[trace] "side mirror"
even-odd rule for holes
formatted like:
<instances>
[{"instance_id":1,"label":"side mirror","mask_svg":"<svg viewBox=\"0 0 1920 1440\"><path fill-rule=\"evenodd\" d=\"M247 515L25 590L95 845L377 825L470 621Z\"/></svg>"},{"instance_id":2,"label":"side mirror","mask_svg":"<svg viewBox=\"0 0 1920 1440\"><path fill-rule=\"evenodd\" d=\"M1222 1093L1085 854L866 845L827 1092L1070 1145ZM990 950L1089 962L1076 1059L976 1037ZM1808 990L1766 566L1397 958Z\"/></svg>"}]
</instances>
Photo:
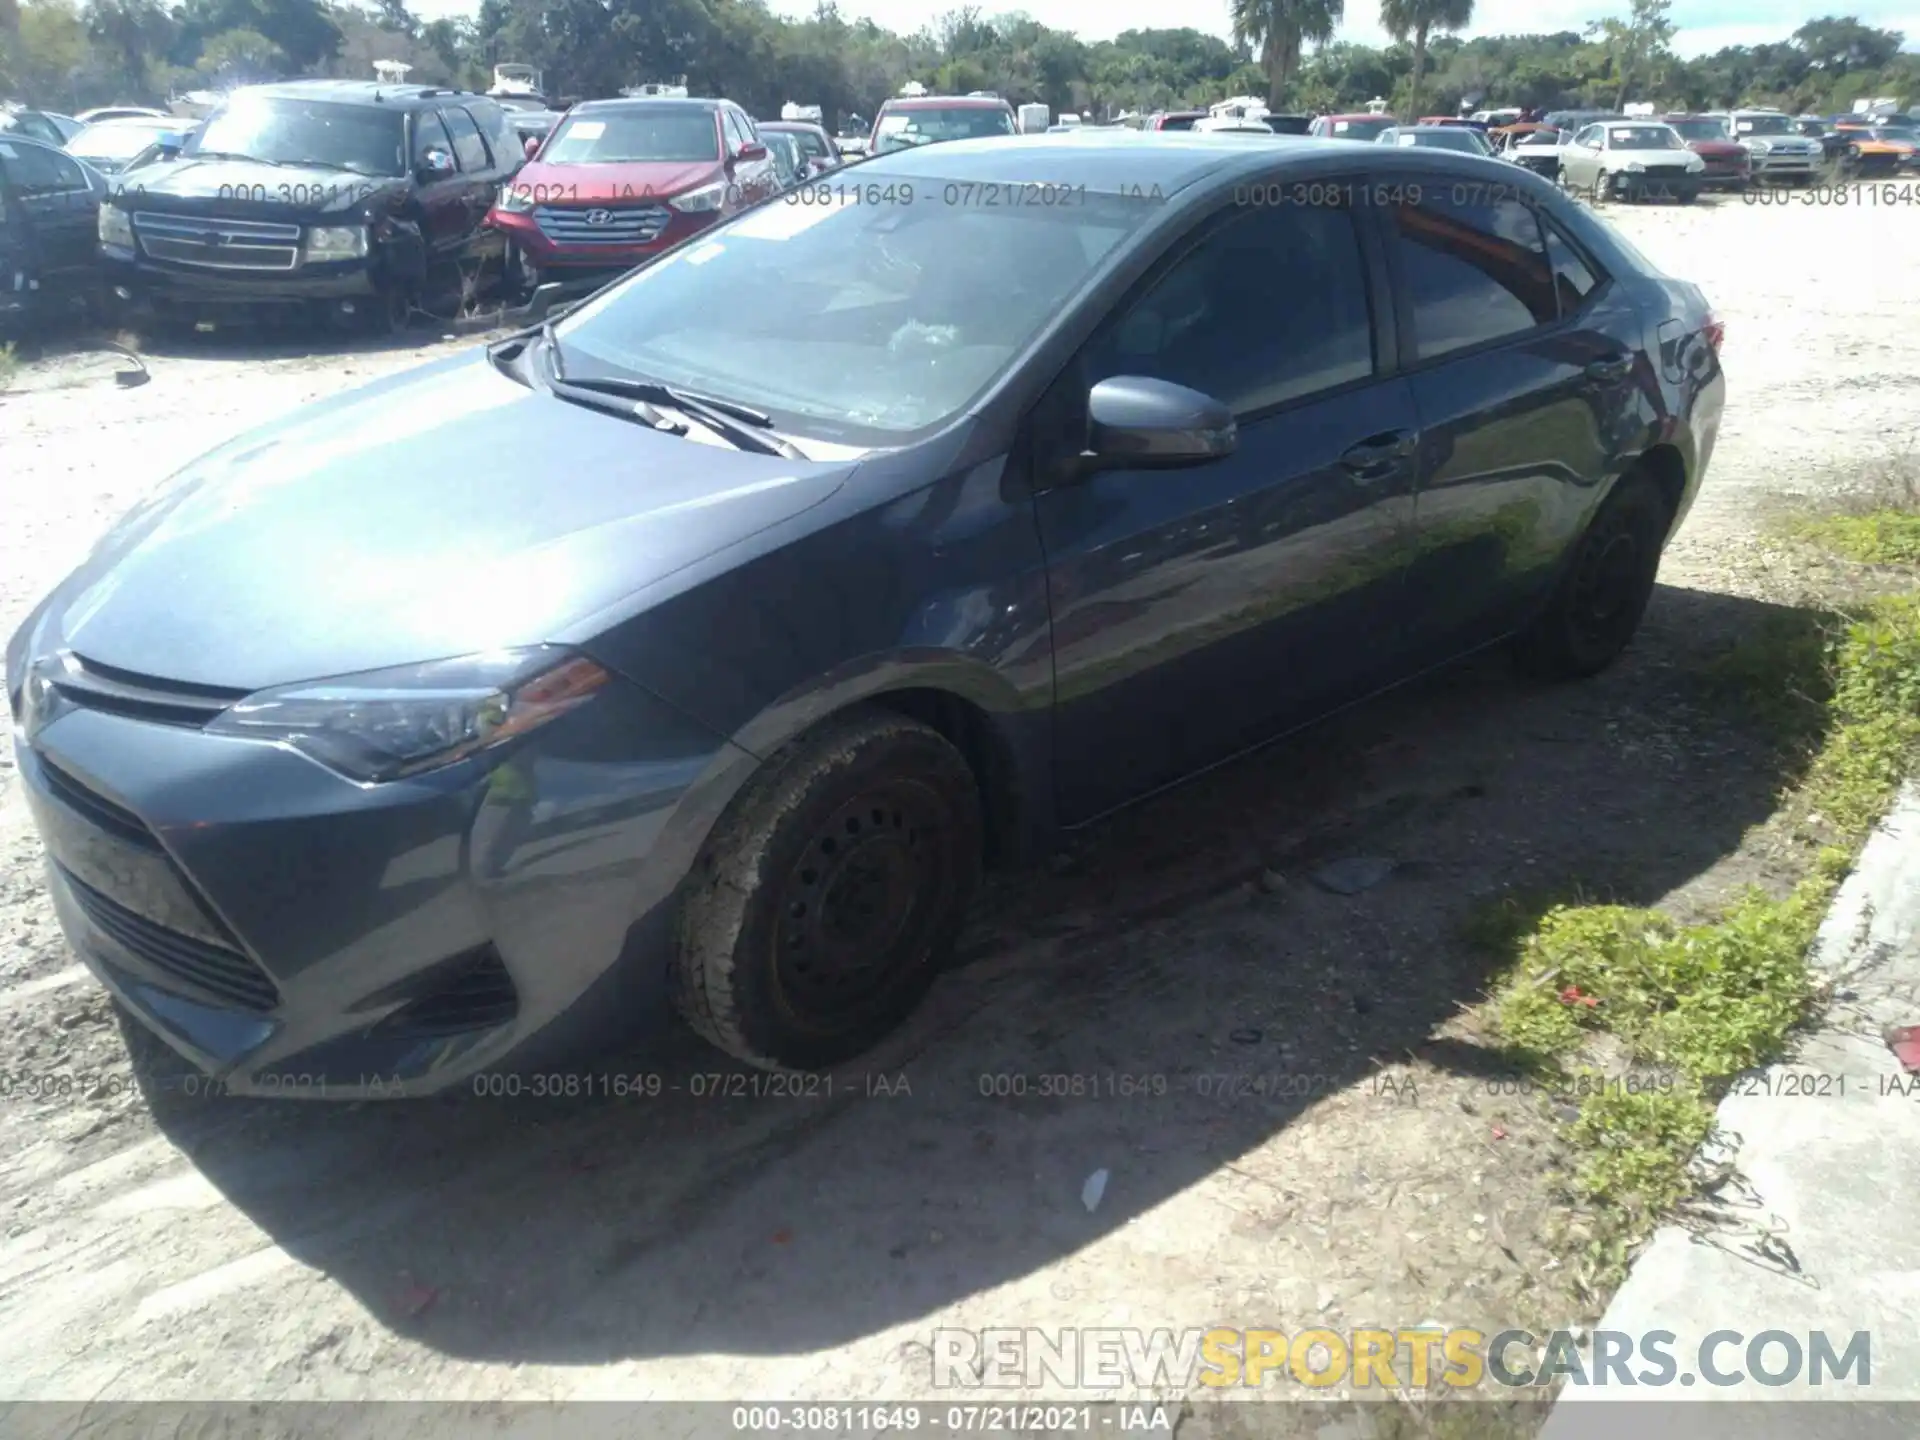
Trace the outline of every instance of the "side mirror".
<instances>
[{"instance_id":1,"label":"side mirror","mask_svg":"<svg viewBox=\"0 0 1920 1440\"><path fill-rule=\"evenodd\" d=\"M1214 397L1167 381L1141 376L1118 376L1101 381L1092 388L1088 402L1089 427L1088 448L1081 458L1083 470L1184 468L1212 462L1232 454L1237 450L1237 425L1229 408Z\"/></svg>"},{"instance_id":2,"label":"side mirror","mask_svg":"<svg viewBox=\"0 0 1920 1440\"><path fill-rule=\"evenodd\" d=\"M523 152L526 159L531 160L540 148L541 137L529 134L525 139L523 145Z\"/></svg>"},{"instance_id":3,"label":"side mirror","mask_svg":"<svg viewBox=\"0 0 1920 1440\"><path fill-rule=\"evenodd\" d=\"M452 155L442 149L435 147L427 150L422 158L418 170L420 178L427 181L442 179L455 174L455 164Z\"/></svg>"},{"instance_id":4,"label":"side mirror","mask_svg":"<svg viewBox=\"0 0 1920 1440\"><path fill-rule=\"evenodd\" d=\"M741 146L736 156L738 160L751 162L766 159L769 153L765 145L757 142L750 142Z\"/></svg>"},{"instance_id":5,"label":"side mirror","mask_svg":"<svg viewBox=\"0 0 1920 1440\"><path fill-rule=\"evenodd\" d=\"M184 134L168 133L160 136L154 144L159 158L169 160L177 158L183 149L188 137Z\"/></svg>"}]
</instances>

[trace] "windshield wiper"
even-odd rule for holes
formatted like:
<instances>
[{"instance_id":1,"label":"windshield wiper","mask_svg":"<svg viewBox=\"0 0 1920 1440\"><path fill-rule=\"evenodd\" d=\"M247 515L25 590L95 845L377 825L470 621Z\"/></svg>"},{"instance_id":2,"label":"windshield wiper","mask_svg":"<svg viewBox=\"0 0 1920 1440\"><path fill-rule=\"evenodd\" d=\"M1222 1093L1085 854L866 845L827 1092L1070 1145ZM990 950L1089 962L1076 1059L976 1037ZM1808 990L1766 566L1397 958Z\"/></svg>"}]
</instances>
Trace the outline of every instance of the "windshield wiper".
<instances>
[{"instance_id":1,"label":"windshield wiper","mask_svg":"<svg viewBox=\"0 0 1920 1440\"><path fill-rule=\"evenodd\" d=\"M388 178L363 168L323 159L300 158L283 162L267 162L305 168L319 168L363 175L373 178Z\"/></svg>"},{"instance_id":2,"label":"windshield wiper","mask_svg":"<svg viewBox=\"0 0 1920 1440\"><path fill-rule=\"evenodd\" d=\"M547 388L556 398L602 411L620 418L632 420L668 434L683 435L689 430L685 422L673 419L645 401L628 399L556 379L549 379Z\"/></svg>"},{"instance_id":3,"label":"windshield wiper","mask_svg":"<svg viewBox=\"0 0 1920 1440\"><path fill-rule=\"evenodd\" d=\"M283 162L243 153L201 149L194 152L191 158L206 158L258 163L281 169Z\"/></svg>"},{"instance_id":4,"label":"windshield wiper","mask_svg":"<svg viewBox=\"0 0 1920 1440\"><path fill-rule=\"evenodd\" d=\"M676 409L745 450L803 460L808 458L802 450L777 435L763 433L773 422L765 413L737 403L706 396L656 382L617 378L583 378L564 382L571 388ZM560 353L549 337L547 350L550 366L559 377Z\"/></svg>"}]
</instances>

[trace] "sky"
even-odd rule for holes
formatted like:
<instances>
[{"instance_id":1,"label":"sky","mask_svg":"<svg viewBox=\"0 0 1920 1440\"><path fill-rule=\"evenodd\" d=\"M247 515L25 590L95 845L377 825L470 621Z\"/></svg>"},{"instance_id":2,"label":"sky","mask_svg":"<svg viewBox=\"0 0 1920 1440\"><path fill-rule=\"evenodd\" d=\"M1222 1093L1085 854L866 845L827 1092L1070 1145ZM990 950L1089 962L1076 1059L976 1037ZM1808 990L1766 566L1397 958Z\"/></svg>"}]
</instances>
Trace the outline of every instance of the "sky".
<instances>
[{"instance_id":1,"label":"sky","mask_svg":"<svg viewBox=\"0 0 1920 1440\"><path fill-rule=\"evenodd\" d=\"M1002 4L982 2L978 7L988 16L1014 8L1051 27L1070 30L1089 41L1108 39L1126 30L1189 24L1227 36L1227 0L1210 0L1182 10L1156 0L1035 0ZM1729 46L1786 40L1813 13L1804 0L1676 0L1671 13L1677 29L1673 49L1688 58ZM1590 19L1626 14L1627 4L1595 0L1477 0L1474 23L1464 36L1581 30ZM847 18L870 18L895 32L910 33L957 6L960 0L840 0L840 9ZM1868 24L1905 33L1911 48L1920 41L1920 11L1911 0L1876 7L1872 0L1854 4L1837 1L1817 7L1820 13L1852 14ZM1388 40L1378 22L1377 0L1353 0L1336 39L1381 46ZM413 0L411 8L424 19L476 14L479 0ZM800 16L813 11L813 0L769 0L775 11Z\"/></svg>"}]
</instances>

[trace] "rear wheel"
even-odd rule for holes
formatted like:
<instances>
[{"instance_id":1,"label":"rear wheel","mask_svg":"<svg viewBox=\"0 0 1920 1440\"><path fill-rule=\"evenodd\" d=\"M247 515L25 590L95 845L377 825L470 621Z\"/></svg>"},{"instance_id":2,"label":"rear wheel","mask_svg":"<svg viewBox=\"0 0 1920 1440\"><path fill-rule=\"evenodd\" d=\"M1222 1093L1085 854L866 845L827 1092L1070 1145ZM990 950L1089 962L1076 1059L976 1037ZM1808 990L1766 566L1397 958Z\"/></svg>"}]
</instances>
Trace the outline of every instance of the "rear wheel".
<instances>
[{"instance_id":1,"label":"rear wheel","mask_svg":"<svg viewBox=\"0 0 1920 1440\"><path fill-rule=\"evenodd\" d=\"M910 719L876 711L835 719L770 761L719 823L689 883L682 910L674 989L678 1007L697 1033L730 1054L765 1069L826 1068L871 1048L916 1009L946 959L978 881L983 831L976 780L963 757L936 731Z\"/></svg>"},{"instance_id":2,"label":"rear wheel","mask_svg":"<svg viewBox=\"0 0 1920 1440\"><path fill-rule=\"evenodd\" d=\"M1591 188L1589 199L1596 206L1605 203L1608 191L1608 178L1605 170L1597 170Z\"/></svg>"},{"instance_id":3,"label":"rear wheel","mask_svg":"<svg viewBox=\"0 0 1920 1440\"><path fill-rule=\"evenodd\" d=\"M1655 583L1663 544L1672 518L1658 486L1643 473L1623 477L1592 519L1546 609L1515 643L1515 659L1524 672L1548 679L1582 678L1599 672L1615 660L1636 633Z\"/></svg>"}]
</instances>

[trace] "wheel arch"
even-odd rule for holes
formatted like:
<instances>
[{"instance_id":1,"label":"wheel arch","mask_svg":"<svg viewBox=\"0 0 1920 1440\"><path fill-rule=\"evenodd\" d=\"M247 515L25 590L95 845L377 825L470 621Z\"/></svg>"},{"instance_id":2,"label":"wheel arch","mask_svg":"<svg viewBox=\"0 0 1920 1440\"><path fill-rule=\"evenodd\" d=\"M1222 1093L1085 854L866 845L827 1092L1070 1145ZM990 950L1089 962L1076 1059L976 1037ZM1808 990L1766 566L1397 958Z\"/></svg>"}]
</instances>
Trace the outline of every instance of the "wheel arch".
<instances>
[{"instance_id":1,"label":"wheel arch","mask_svg":"<svg viewBox=\"0 0 1920 1440\"><path fill-rule=\"evenodd\" d=\"M733 744L764 761L780 750L805 741L826 723L858 710L883 710L927 724L956 748L974 774L983 810L986 865L1000 869L1030 856L1051 827L1051 708L1020 692L1007 677L983 661L960 654L937 652L868 658L768 707L735 734ZM1050 686L1041 693L1050 701Z\"/></svg>"}]
</instances>

